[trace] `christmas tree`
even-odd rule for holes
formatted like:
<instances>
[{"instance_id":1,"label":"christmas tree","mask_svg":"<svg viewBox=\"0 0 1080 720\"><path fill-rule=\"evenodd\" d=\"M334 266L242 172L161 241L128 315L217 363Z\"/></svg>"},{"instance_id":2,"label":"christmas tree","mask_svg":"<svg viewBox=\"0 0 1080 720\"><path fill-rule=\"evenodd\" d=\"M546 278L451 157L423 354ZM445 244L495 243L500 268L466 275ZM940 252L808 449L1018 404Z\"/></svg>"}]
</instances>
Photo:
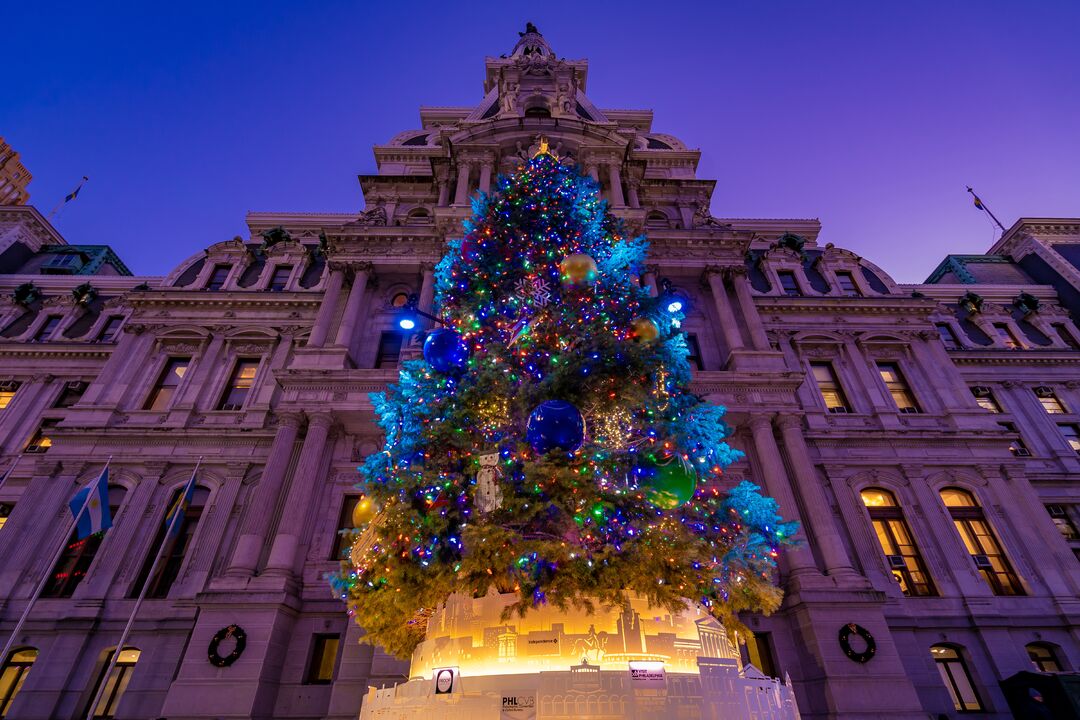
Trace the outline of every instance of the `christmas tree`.
<instances>
[{"instance_id":1,"label":"christmas tree","mask_svg":"<svg viewBox=\"0 0 1080 720\"><path fill-rule=\"evenodd\" d=\"M696 601L730 629L740 629L739 611L770 612L780 604L780 591L773 583L777 551L796 530L778 516L776 503L745 481L724 492L721 470L742 455L725 444L724 409L691 394L687 344L680 328L683 301L670 294L653 297L639 282L648 246L644 238L630 238L600 198L598 183L546 151L544 142L539 153L513 173L499 178L491 195L478 196L463 239L452 241L436 272L436 305L442 322L424 340L424 359L403 362L399 383L371 397L387 442L383 451L367 457L361 467L363 497L356 508L354 542L332 584L370 640L403 657L423 639L428 616L454 592L478 597L494 590L518 596L508 611L522 614L543 602L585 613L600 604L620 604L633 592L674 613Z\"/></svg>"}]
</instances>

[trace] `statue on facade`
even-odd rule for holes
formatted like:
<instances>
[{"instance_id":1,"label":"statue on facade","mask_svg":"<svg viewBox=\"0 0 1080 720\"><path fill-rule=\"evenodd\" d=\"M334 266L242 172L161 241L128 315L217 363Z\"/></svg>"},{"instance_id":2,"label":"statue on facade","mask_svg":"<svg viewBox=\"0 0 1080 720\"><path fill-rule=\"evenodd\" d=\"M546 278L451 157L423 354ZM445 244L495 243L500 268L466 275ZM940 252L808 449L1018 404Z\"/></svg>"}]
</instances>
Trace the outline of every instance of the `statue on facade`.
<instances>
[{"instance_id":1,"label":"statue on facade","mask_svg":"<svg viewBox=\"0 0 1080 720\"><path fill-rule=\"evenodd\" d=\"M388 223L388 217L384 206L380 203L376 207L361 212L354 224L364 226L386 226Z\"/></svg>"},{"instance_id":2,"label":"statue on facade","mask_svg":"<svg viewBox=\"0 0 1080 720\"><path fill-rule=\"evenodd\" d=\"M727 229L731 227L731 223L722 223L711 215L708 202L703 196L697 201L695 211L692 218L692 227L713 227Z\"/></svg>"}]
</instances>

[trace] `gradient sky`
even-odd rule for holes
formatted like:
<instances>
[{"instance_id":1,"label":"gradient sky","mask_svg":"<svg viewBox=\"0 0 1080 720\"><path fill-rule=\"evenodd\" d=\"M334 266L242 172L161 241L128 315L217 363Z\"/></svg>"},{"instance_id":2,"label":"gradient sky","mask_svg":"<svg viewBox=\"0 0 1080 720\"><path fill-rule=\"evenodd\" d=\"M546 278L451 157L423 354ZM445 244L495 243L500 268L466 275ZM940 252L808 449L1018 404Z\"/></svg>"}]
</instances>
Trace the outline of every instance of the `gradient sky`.
<instances>
[{"instance_id":1,"label":"gradient sky","mask_svg":"<svg viewBox=\"0 0 1080 720\"><path fill-rule=\"evenodd\" d=\"M920 282L946 253L981 253L997 238L993 225L972 206L964 186L971 183L1007 227L1020 216L1080 217L1079 2L826 2L591 3L301 2L54 3L10 2L3 12L5 73L0 99L0 133L18 150L33 176L30 201L46 213L86 174L91 180L55 223L71 243L110 244L137 274L162 274L207 245L245 232L246 211L352 211L362 207L356 174L375 172L371 146L418 125L419 105L473 105L481 99L484 56L509 52L526 20L534 21L560 56L590 59L588 95L601 107L654 109L654 130L675 135L704 152L698 176L719 180L711 209L719 217L821 218L821 238L863 254L902 282Z\"/></svg>"}]
</instances>

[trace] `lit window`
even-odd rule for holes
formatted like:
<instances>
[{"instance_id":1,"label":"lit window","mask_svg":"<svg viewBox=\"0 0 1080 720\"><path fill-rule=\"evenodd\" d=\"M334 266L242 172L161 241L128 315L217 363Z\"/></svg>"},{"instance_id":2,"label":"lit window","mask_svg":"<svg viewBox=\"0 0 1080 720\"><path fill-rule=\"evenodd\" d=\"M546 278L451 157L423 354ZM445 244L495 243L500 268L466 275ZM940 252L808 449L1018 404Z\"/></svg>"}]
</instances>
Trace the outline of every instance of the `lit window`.
<instances>
[{"instance_id":1,"label":"lit window","mask_svg":"<svg viewBox=\"0 0 1080 720\"><path fill-rule=\"evenodd\" d=\"M204 488L196 486L177 528L173 527L173 538L153 577L149 576L157 551L165 541L165 535L168 531L163 516L160 522L150 551L146 557L136 582L131 589L131 597L136 597L145 582L147 585L147 598L166 598L172 586L179 576L187 553L192 547L194 537L205 505L209 497L209 491ZM171 508L176 503L183 488L179 488L172 495L166 508Z\"/></svg>"},{"instance_id":2,"label":"lit window","mask_svg":"<svg viewBox=\"0 0 1080 720\"><path fill-rule=\"evenodd\" d=\"M1067 443L1076 452L1080 455L1080 426L1073 424L1059 424L1058 426Z\"/></svg>"},{"instance_id":3,"label":"lit window","mask_svg":"<svg viewBox=\"0 0 1080 720\"><path fill-rule=\"evenodd\" d=\"M1062 341L1067 347L1073 350L1080 350L1080 343L1078 343L1076 339L1064 323L1056 323L1052 326Z\"/></svg>"},{"instance_id":4,"label":"lit window","mask_svg":"<svg viewBox=\"0 0 1080 720\"><path fill-rule=\"evenodd\" d=\"M61 316L57 315L50 315L40 327L32 340L34 342L45 342L51 339L53 334L61 322Z\"/></svg>"},{"instance_id":5,"label":"lit window","mask_svg":"<svg viewBox=\"0 0 1080 720\"><path fill-rule=\"evenodd\" d=\"M218 291L223 288L230 272L232 266L225 264L220 264L214 266L206 286L206 289L210 291Z\"/></svg>"},{"instance_id":6,"label":"lit window","mask_svg":"<svg viewBox=\"0 0 1080 720\"><path fill-rule=\"evenodd\" d=\"M998 423L1004 432L1014 436L1010 440L1010 450L1013 455L1019 457L1030 457L1031 453L1020 436L1014 423L1010 422L1000 422Z\"/></svg>"},{"instance_id":7,"label":"lit window","mask_svg":"<svg viewBox=\"0 0 1080 720\"><path fill-rule=\"evenodd\" d=\"M0 503L0 529L2 529L6 523L14 507L14 505L10 503ZM3 713L0 713L0 717L2 717Z\"/></svg>"},{"instance_id":8,"label":"lit window","mask_svg":"<svg viewBox=\"0 0 1080 720\"><path fill-rule=\"evenodd\" d=\"M224 395L218 408L219 410L236 411L242 408L251 389L259 364L259 359L242 358L237 361Z\"/></svg>"},{"instance_id":9,"label":"lit window","mask_svg":"<svg viewBox=\"0 0 1080 720\"><path fill-rule=\"evenodd\" d=\"M888 563L889 569L905 596L931 596L937 594L902 512L891 492L877 488L869 488L861 491L861 498L869 513L877 538Z\"/></svg>"},{"instance_id":10,"label":"lit window","mask_svg":"<svg viewBox=\"0 0 1080 720\"><path fill-rule=\"evenodd\" d=\"M402 343L402 337L400 333L394 332L383 332L380 337L377 358L376 356L375 368L391 368L397 366Z\"/></svg>"},{"instance_id":11,"label":"lit window","mask_svg":"<svg viewBox=\"0 0 1080 720\"><path fill-rule=\"evenodd\" d=\"M847 413L851 411L832 364L828 362L811 362L813 376L816 382L821 396L827 408L830 413Z\"/></svg>"},{"instance_id":12,"label":"lit window","mask_svg":"<svg viewBox=\"0 0 1080 720\"><path fill-rule=\"evenodd\" d=\"M183 379L191 359L187 357L173 357L168 360L158 381L146 401L143 410L162 411L167 409L176 391Z\"/></svg>"},{"instance_id":13,"label":"lit window","mask_svg":"<svg viewBox=\"0 0 1080 720\"><path fill-rule=\"evenodd\" d=\"M1047 386L1037 386L1033 390L1044 410L1049 414L1065 414L1066 410L1064 406L1057 397L1053 389Z\"/></svg>"},{"instance_id":14,"label":"lit window","mask_svg":"<svg viewBox=\"0 0 1080 720\"><path fill-rule=\"evenodd\" d=\"M799 288L794 272L790 271L779 271L777 274L783 294L789 296L799 296L802 294Z\"/></svg>"},{"instance_id":15,"label":"lit window","mask_svg":"<svg viewBox=\"0 0 1080 720\"><path fill-rule=\"evenodd\" d=\"M69 598L83 580L89 571L103 540L104 532L95 533L80 540L73 531L43 590L43 597L60 598ZM125 487L114 485L108 487L109 510L114 523L126 492Z\"/></svg>"},{"instance_id":16,"label":"lit window","mask_svg":"<svg viewBox=\"0 0 1080 720\"><path fill-rule=\"evenodd\" d=\"M977 403L980 407L993 413L1001 413L1001 408L994 397L990 388L983 386L975 386L970 389Z\"/></svg>"},{"instance_id":17,"label":"lit window","mask_svg":"<svg viewBox=\"0 0 1080 720\"><path fill-rule=\"evenodd\" d=\"M842 294L851 297L860 297L861 293L858 288L851 272L842 271L835 274L838 282L839 288Z\"/></svg>"},{"instance_id":18,"label":"lit window","mask_svg":"<svg viewBox=\"0 0 1080 720\"><path fill-rule=\"evenodd\" d=\"M956 334L951 326L946 323L937 323L936 327L941 340L947 350L958 350L963 349Z\"/></svg>"},{"instance_id":19,"label":"lit window","mask_svg":"<svg viewBox=\"0 0 1080 720\"><path fill-rule=\"evenodd\" d=\"M337 530L354 529L353 514L360 497L357 495L348 495L344 497L337 527ZM335 560L341 560L346 549L350 544L350 538L342 533L338 532L334 541L331 554L330 559Z\"/></svg>"},{"instance_id":20,"label":"lit window","mask_svg":"<svg viewBox=\"0 0 1080 720\"><path fill-rule=\"evenodd\" d=\"M980 711L984 709L965 662L954 647L942 645L931 646L931 653L942 679L952 699L956 711Z\"/></svg>"},{"instance_id":21,"label":"lit window","mask_svg":"<svg viewBox=\"0 0 1080 720\"><path fill-rule=\"evenodd\" d=\"M327 684L332 682L337 657L340 638L339 634L316 634L313 639L312 650L305 684Z\"/></svg>"},{"instance_id":22,"label":"lit window","mask_svg":"<svg viewBox=\"0 0 1080 720\"><path fill-rule=\"evenodd\" d=\"M746 644L740 648L744 664L751 664L764 674L771 677L778 677L777 665L772 652L771 634L766 632L753 632L746 640Z\"/></svg>"},{"instance_id":23,"label":"lit window","mask_svg":"<svg viewBox=\"0 0 1080 720\"><path fill-rule=\"evenodd\" d=\"M940 491L940 495L952 518L956 529L959 534L977 569L996 595L1024 595L1024 591L1001 546L984 516L983 510L970 492L957 488L947 488Z\"/></svg>"},{"instance_id":24,"label":"lit window","mask_svg":"<svg viewBox=\"0 0 1080 720\"><path fill-rule=\"evenodd\" d=\"M20 383L15 381L7 381L0 384L0 410L7 408L17 392L20 386Z\"/></svg>"},{"instance_id":25,"label":"lit window","mask_svg":"<svg viewBox=\"0 0 1080 720\"><path fill-rule=\"evenodd\" d=\"M41 423L38 429L24 450L25 453L42 453L47 452L52 445L51 435L53 430L58 424L60 420L54 419L44 419Z\"/></svg>"},{"instance_id":26,"label":"lit window","mask_svg":"<svg viewBox=\"0 0 1080 720\"><path fill-rule=\"evenodd\" d=\"M113 342L122 325L124 320L123 316L110 316L97 337L98 342Z\"/></svg>"},{"instance_id":27,"label":"lit window","mask_svg":"<svg viewBox=\"0 0 1080 720\"><path fill-rule=\"evenodd\" d=\"M703 370L703 364L699 342L695 334L687 334L686 339L688 350L688 354L687 358L691 365L698 370Z\"/></svg>"},{"instance_id":28,"label":"lit window","mask_svg":"<svg viewBox=\"0 0 1080 720\"><path fill-rule=\"evenodd\" d=\"M1052 647L1044 643L1031 643L1025 646L1029 657L1036 669L1040 672L1060 672L1062 668L1055 651Z\"/></svg>"},{"instance_id":29,"label":"lit window","mask_svg":"<svg viewBox=\"0 0 1080 720\"><path fill-rule=\"evenodd\" d=\"M8 716L11 706L22 687L38 655L38 650L34 648L21 648L12 652L6 660L0 673L0 719Z\"/></svg>"},{"instance_id":30,"label":"lit window","mask_svg":"<svg viewBox=\"0 0 1080 720\"><path fill-rule=\"evenodd\" d=\"M996 331L1002 343L1006 348L1013 349L1022 349L1022 345L1013 333L1010 327L1005 323L994 323L993 326Z\"/></svg>"},{"instance_id":31,"label":"lit window","mask_svg":"<svg viewBox=\"0 0 1080 720\"><path fill-rule=\"evenodd\" d=\"M97 705L94 709L92 716L93 720L110 720L116 716L116 711L129 684L136 665L142 653L137 648L126 647L119 652L117 661L107 679L104 674L115 651L109 653L94 689L95 696L104 682L104 687Z\"/></svg>"},{"instance_id":32,"label":"lit window","mask_svg":"<svg viewBox=\"0 0 1080 720\"><path fill-rule=\"evenodd\" d=\"M284 291L287 285L293 269L292 266L284 265L275 266L269 285L269 291L278 292Z\"/></svg>"},{"instance_id":33,"label":"lit window","mask_svg":"<svg viewBox=\"0 0 1080 720\"><path fill-rule=\"evenodd\" d=\"M1070 518L1068 510L1069 506L1057 504L1046 505L1049 514L1055 526L1066 540L1076 540L1080 539L1080 533Z\"/></svg>"},{"instance_id":34,"label":"lit window","mask_svg":"<svg viewBox=\"0 0 1080 720\"><path fill-rule=\"evenodd\" d=\"M920 409L897 363L885 362L878 362L877 366L881 377L898 410L903 413L919 413Z\"/></svg>"}]
</instances>

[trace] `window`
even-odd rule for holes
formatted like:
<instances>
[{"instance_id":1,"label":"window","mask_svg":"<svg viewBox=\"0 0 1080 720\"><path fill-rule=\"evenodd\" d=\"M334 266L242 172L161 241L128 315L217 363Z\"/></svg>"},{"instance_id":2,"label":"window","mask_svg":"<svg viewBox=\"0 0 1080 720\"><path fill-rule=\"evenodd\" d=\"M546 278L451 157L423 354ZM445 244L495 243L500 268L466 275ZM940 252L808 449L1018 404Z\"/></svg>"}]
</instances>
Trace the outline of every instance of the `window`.
<instances>
[{"instance_id":1,"label":"window","mask_svg":"<svg viewBox=\"0 0 1080 720\"><path fill-rule=\"evenodd\" d=\"M1049 513L1055 526L1066 540L1080 540L1080 533L1070 518L1068 510L1069 506L1057 504L1046 505L1046 507Z\"/></svg>"},{"instance_id":2,"label":"window","mask_svg":"<svg viewBox=\"0 0 1080 720\"><path fill-rule=\"evenodd\" d=\"M952 699L956 711L980 711L984 709L966 665L956 649L950 646L942 645L931 646L931 653L942 679Z\"/></svg>"},{"instance_id":3,"label":"window","mask_svg":"<svg viewBox=\"0 0 1080 720\"><path fill-rule=\"evenodd\" d=\"M1036 643L1026 644L1026 649L1030 660L1035 667L1040 672L1060 672L1062 668L1055 651L1053 647L1045 643Z\"/></svg>"},{"instance_id":4,"label":"window","mask_svg":"<svg viewBox=\"0 0 1080 720\"><path fill-rule=\"evenodd\" d=\"M997 333L1002 343L1006 348L1013 349L1022 349L1022 345L1013 333L1010 327L1005 323L993 323L993 326Z\"/></svg>"},{"instance_id":5,"label":"window","mask_svg":"<svg viewBox=\"0 0 1080 720\"><path fill-rule=\"evenodd\" d=\"M789 296L800 296L801 294L794 272L790 271L779 271L777 274L783 294Z\"/></svg>"},{"instance_id":6,"label":"window","mask_svg":"<svg viewBox=\"0 0 1080 720\"><path fill-rule=\"evenodd\" d=\"M223 288L230 272L232 266L225 264L219 264L214 266L206 286L207 291L218 291Z\"/></svg>"},{"instance_id":7,"label":"window","mask_svg":"<svg viewBox=\"0 0 1080 720\"><path fill-rule=\"evenodd\" d=\"M64 383L64 387L57 399L53 407L56 408L68 408L73 406L81 399L87 388L88 383L81 381L69 381Z\"/></svg>"},{"instance_id":8,"label":"window","mask_svg":"<svg viewBox=\"0 0 1080 720\"><path fill-rule=\"evenodd\" d=\"M179 528L174 528L174 535L163 551L163 556L154 577L148 577L156 554L164 541L167 530L164 512L160 517L158 528L140 572L137 581L130 591L130 597L136 597L144 583L149 583L145 597L159 599L167 597L172 585L179 576L187 553L191 548L196 530L204 507L209 496L209 491L204 488L196 486L191 501L185 510L183 518L179 522ZM171 495L167 508L171 508L179 498L182 487Z\"/></svg>"},{"instance_id":9,"label":"window","mask_svg":"<svg viewBox=\"0 0 1080 720\"><path fill-rule=\"evenodd\" d=\"M830 413L849 413L851 409L847 401L832 364L828 362L811 362L811 369L820 394L827 408Z\"/></svg>"},{"instance_id":10,"label":"window","mask_svg":"<svg viewBox=\"0 0 1080 720\"><path fill-rule=\"evenodd\" d=\"M49 315L32 339L32 342L45 342L51 339L52 336L61 322L61 316L57 315Z\"/></svg>"},{"instance_id":11,"label":"window","mask_svg":"<svg viewBox=\"0 0 1080 720\"><path fill-rule=\"evenodd\" d=\"M1054 323L1052 326L1064 344L1069 348L1073 350L1080 350L1080 345L1064 323Z\"/></svg>"},{"instance_id":12,"label":"window","mask_svg":"<svg viewBox=\"0 0 1080 720\"><path fill-rule=\"evenodd\" d=\"M162 411L167 409L176 391L183 379L191 359L187 357L173 357L168 359L159 379L146 401L143 410Z\"/></svg>"},{"instance_id":13,"label":"window","mask_svg":"<svg viewBox=\"0 0 1080 720\"><path fill-rule=\"evenodd\" d=\"M1049 414L1065 414L1066 410L1064 406L1057 397L1053 389L1047 386L1036 386L1033 390L1044 410Z\"/></svg>"},{"instance_id":14,"label":"window","mask_svg":"<svg viewBox=\"0 0 1080 720\"><path fill-rule=\"evenodd\" d=\"M391 368L397 366L402 343L402 337L400 333L394 332L383 332L380 337L377 358L376 356L375 368Z\"/></svg>"},{"instance_id":15,"label":"window","mask_svg":"<svg viewBox=\"0 0 1080 720\"><path fill-rule=\"evenodd\" d=\"M307 675L306 684L328 684L332 682L340 639L339 634L316 634L313 639L312 650Z\"/></svg>"},{"instance_id":16,"label":"window","mask_svg":"<svg viewBox=\"0 0 1080 720\"><path fill-rule=\"evenodd\" d=\"M98 342L113 342L123 323L124 319L122 316L110 316L102 328L97 339Z\"/></svg>"},{"instance_id":17,"label":"window","mask_svg":"<svg viewBox=\"0 0 1080 720\"><path fill-rule=\"evenodd\" d=\"M889 569L905 596L932 596L937 594L902 512L893 494L889 491L877 488L869 488L861 491L861 498L867 509L880 546L887 559Z\"/></svg>"},{"instance_id":18,"label":"window","mask_svg":"<svg viewBox=\"0 0 1080 720\"><path fill-rule=\"evenodd\" d=\"M107 679L103 676L115 651L111 651L106 658L99 677L94 689L95 696L104 681L104 689L92 716L94 720L108 720L115 717L118 706L130 682L132 674L141 654L140 650L126 646L119 654L117 661Z\"/></svg>"},{"instance_id":19,"label":"window","mask_svg":"<svg viewBox=\"0 0 1080 720\"><path fill-rule=\"evenodd\" d=\"M242 358L237 360L226 390L219 405L218 410L236 411L242 408L252 387L260 361L256 358Z\"/></svg>"},{"instance_id":20,"label":"window","mask_svg":"<svg viewBox=\"0 0 1080 720\"><path fill-rule=\"evenodd\" d=\"M1001 546L985 518L983 511L970 492L957 488L946 488L940 491L940 495L952 518L956 529L960 535L978 570L996 595L1024 595L1024 591Z\"/></svg>"},{"instance_id":21,"label":"window","mask_svg":"<svg viewBox=\"0 0 1080 720\"><path fill-rule=\"evenodd\" d=\"M24 450L24 453L43 453L48 451L52 444L51 435L54 428L59 424L59 420L55 419L44 419L41 423L38 429Z\"/></svg>"},{"instance_id":22,"label":"window","mask_svg":"<svg viewBox=\"0 0 1080 720\"><path fill-rule=\"evenodd\" d=\"M404 292L401 292L394 294L390 301L391 307L398 308L404 307L408 302L409 298L409 294Z\"/></svg>"},{"instance_id":23,"label":"window","mask_svg":"<svg viewBox=\"0 0 1080 720\"><path fill-rule=\"evenodd\" d=\"M746 644L740 647L743 663L753 665L763 673L771 677L778 677L777 668L772 651L771 634L766 632L753 632L746 640Z\"/></svg>"},{"instance_id":24,"label":"window","mask_svg":"<svg viewBox=\"0 0 1080 720\"><path fill-rule=\"evenodd\" d=\"M836 273L836 277L841 293L846 296L851 297L860 297L861 293L856 284L852 272L842 271Z\"/></svg>"},{"instance_id":25,"label":"window","mask_svg":"<svg viewBox=\"0 0 1080 720\"><path fill-rule=\"evenodd\" d=\"M336 530L350 529L354 527L353 514L360 497L359 495L348 495L344 497ZM332 549L330 559L335 560L340 560L343 556L343 554L350 544L350 539L339 532L336 536Z\"/></svg>"},{"instance_id":26,"label":"window","mask_svg":"<svg viewBox=\"0 0 1080 720\"><path fill-rule=\"evenodd\" d=\"M1022 439L1019 434L1014 423L1010 422L998 422L1005 433L1015 436L1010 439L1010 444L1009 449L1014 456L1021 457L1031 457L1031 453Z\"/></svg>"},{"instance_id":27,"label":"window","mask_svg":"<svg viewBox=\"0 0 1080 720\"><path fill-rule=\"evenodd\" d=\"M7 381L0 384L0 410L7 408L17 392L20 386L20 383L15 381Z\"/></svg>"},{"instance_id":28,"label":"window","mask_svg":"<svg viewBox=\"0 0 1080 720\"><path fill-rule=\"evenodd\" d=\"M1080 426L1073 424L1059 424L1058 426L1066 441L1075 452L1080 454Z\"/></svg>"},{"instance_id":29,"label":"window","mask_svg":"<svg viewBox=\"0 0 1080 720\"><path fill-rule=\"evenodd\" d=\"M951 326L946 323L937 323L936 327L941 340L947 350L961 350L962 346L956 334Z\"/></svg>"},{"instance_id":30,"label":"window","mask_svg":"<svg viewBox=\"0 0 1080 720\"><path fill-rule=\"evenodd\" d=\"M990 388L983 386L975 386L970 389L977 403L980 407L993 413L1002 413L1001 408L994 397Z\"/></svg>"},{"instance_id":31,"label":"window","mask_svg":"<svg viewBox=\"0 0 1080 720\"><path fill-rule=\"evenodd\" d=\"M898 410L903 413L919 413L920 410L897 363L887 362L878 362L877 366L881 377Z\"/></svg>"},{"instance_id":32,"label":"window","mask_svg":"<svg viewBox=\"0 0 1080 720\"><path fill-rule=\"evenodd\" d=\"M0 677L0 719L8 716L11 706L22 687L38 655L38 650L34 648L21 648L11 653L4 664Z\"/></svg>"},{"instance_id":33,"label":"window","mask_svg":"<svg viewBox=\"0 0 1080 720\"><path fill-rule=\"evenodd\" d=\"M60 598L70 597L89 571L99 549L105 533L96 533L79 540L73 531L43 591L43 597ZM126 491L122 486L110 485L108 489L109 501L109 508L114 524Z\"/></svg>"},{"instance_id":34,"label":"window","mask_svg":"<svg viewBox=\"0 0 1080 720\"><path fill-rule=\"evenodd\" d=\"M700 344L695 334L687 334L686 339L688 350L688 354L687 358L691 365L698 370L703 370L703 363L701 353Z\"/></svg>"},{"instance_id":35,"label":"window","mask_svg":"<svg viewBox=\"0 0 1080 720\"><path fill-rule=\"evenodd\" d=\"M277 265L274 270L269 285L269 291L278 292L284 291L287 285L293 269L291 265Z\"/></svg>"},{"instance_id":36,"label":"window","mask_svg":"<svg viewBox=\"0 0 1080 720\"><path fill-rule=\"evenodd\" d=\"M534 107L530 108L527 108L524 113L525 117L551 118L551 113L549 109L545 107Z\"/></svg>"},{"instance_id":37,"label":"window","mask_svg":"<svg viewBox=\"0 0 1080 720\"><path fill-rule=\"evenodd\" d=\"M0 530L2 530L15 506L10 503L0 503ZM0 713L0 717L2 717L2 713Z\"/></svg>"},{"instance_id":38,"label":"window","mask_svg":"<svg viewBox=\"0 0 1080 720\"><path fill-rule=\"evenodd\" d=\"M646 226L656 228L665 228L669 227L669 223L667 215L660 211L650 211L646 217Z\"/></svg>"}]
</instances>

